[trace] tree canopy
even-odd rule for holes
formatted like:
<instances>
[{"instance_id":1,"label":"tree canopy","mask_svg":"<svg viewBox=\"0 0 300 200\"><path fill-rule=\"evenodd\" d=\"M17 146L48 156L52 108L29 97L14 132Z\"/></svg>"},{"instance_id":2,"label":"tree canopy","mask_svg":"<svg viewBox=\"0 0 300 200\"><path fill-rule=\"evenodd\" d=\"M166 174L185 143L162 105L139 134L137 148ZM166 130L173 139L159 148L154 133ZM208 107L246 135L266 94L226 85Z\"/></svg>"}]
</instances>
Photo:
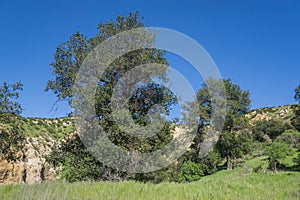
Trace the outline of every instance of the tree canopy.
<instances>
[{"instance_id":1,"label":"tree canopy","mask_svg":"<svg viewBox=\"0 0 300 200\"><path fill-rule=\"evenodd\" d=\"M46 91L52 90L56 95L58 100L67 100L71 101L73 97L72 90L77 74L83 62L91 50L92 50L99 44L105 40L121 32L137 28L146 28L142 21L143 18L139 16L139 12L129 13L129 16L117 16L116 20L112 20L105 23L99 23L97 29L98 31L96 36L89 38L78 32L71 35L70 39L57 47L54 58L54 62L50 64L52 68L54 76L54 80L49 80L46 87ZM98 118L106 120L106 122L111 121L111 99L114 88L123 75L135 67L138 66L144 65L146 70L146 65L152 63L161 64L161 66L158 73L148 73L151 78L164 76L166 73L166 66L168 63L164 56L165 52L163 51L152 48L146 48L129 52L113 61L102 77L99 77L98 87L95 95L96 105L95 105ZM147 96L153 99L158 98L162 99L154 92L165 88L158 85L149 84L143 87L144 92L147 90ZM129 101L132 113L137 116L136 111L147 112L152 105L144 106L141 104L133 104L138 101ZM149 33L144 39L145 44L152 44L154 41L154 34ZM165 98L165 103L160 100L161 104L170 105L174 103L174 98ZM155 100L151 103L158 103ZM171 93L166 94L171 96ZM167 100L169 103L165 104ZM161 94L165 94L163 91ZM132 89L132 87L127 88Z\"/></svg>"},{"instance_id":2,"label":"tree canopy","mask_svg":"<svg viewBox=\"0 0 300 200\"><path fill-rule=\"evenodd\" d=\"M88 39L82 33L78 32L71 35L70 39L57 47L54 57L54 61L50 65L52 68L54 76L55 76L53 80L49 80L46 87L46 91L52 90L56 95L59 100L69 100L72 96L72 87L74 84L75 79L81 65L89 52L99 44L105 40L123 31L130 30L136 28L142 28L146 26L142 22L143 18L139 16L139 12L129 13L129 16L117 16L116 20L112 20L105 23L100 22L97 27L97 35ZM133 68L142 64L152 63L167 64L163 51L152 49L141 49L136 51L130 52L114 61L111 65L111 69L107 71L106 76L99 81L99 86L106 88L109 86L114 86L116 83L122 76L126 72ZM153 35L149 35L149 38L145 38L145 42L152 43L153 41Z\"/></svg>"}]
</instances>

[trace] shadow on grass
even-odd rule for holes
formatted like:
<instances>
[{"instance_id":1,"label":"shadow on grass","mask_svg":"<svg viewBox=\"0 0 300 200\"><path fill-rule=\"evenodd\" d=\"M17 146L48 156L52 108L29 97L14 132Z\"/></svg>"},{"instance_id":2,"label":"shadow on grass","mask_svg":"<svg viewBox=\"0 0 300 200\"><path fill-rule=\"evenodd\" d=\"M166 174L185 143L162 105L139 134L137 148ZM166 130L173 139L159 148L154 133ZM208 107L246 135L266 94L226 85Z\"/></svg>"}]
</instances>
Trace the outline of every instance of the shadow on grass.
<instances>
[{"instance_id":1,"label":"shadow on grass","mask_svg":"<svg viewBox=\"0 0 300 200\"><path fill-rule=\"evenodd\" d=\"M299 165L289 166L280 165L278 166L279 170L283 171L287 171L300 172L300 166Z\"/></svg>"}]
</instances>

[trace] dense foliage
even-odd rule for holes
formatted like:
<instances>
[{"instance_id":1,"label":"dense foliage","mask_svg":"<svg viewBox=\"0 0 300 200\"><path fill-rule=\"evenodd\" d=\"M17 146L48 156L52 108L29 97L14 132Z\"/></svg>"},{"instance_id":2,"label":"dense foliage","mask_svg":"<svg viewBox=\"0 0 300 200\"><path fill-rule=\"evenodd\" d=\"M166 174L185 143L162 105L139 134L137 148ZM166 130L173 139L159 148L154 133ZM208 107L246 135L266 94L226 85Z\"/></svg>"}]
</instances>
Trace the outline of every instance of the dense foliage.
<instances>
[{"instance_id":1,"label":"dense foliage","mask_svg":"<svg viewBox=\"0 0 300 200\"><path fill-rule=\"evenodd\" d=\"M261 141L261 142L270 140L275 140L275 138L283 133L284 131L289 129L293 127L292 126L285 122L273 119L269 120L265 120L257 121L253 127L252 129L253 135L254 136L256 140Z\"/></svg>"},{"instance_id":2,"label":"dense foliage","mask_svg":"<svg viewBox=\"0 0 300 200\"><path fill-rule=\"evenodd\" d=\"M95 159L95 158L84 146L77 134L70 136L63 141L58 143L54 145L52 153L47 157L47 161L51 163L55 166L61 166L62 168L61 177L70 182L80 181L103 180L109 180L111 181L116 180L120 180L122 174L118 174L114 170L104 167L102 163Z\"/></svg>"},{"instance_id":3,"label":"dense foliage","mask_svg":"<svg viewBox=\"0 0 300 200\"><path fill-rule=\"evenodd\" d=\"M13 128L8 130L6 129L0 130L0 160L4 160L13 161L21 160L25 159L23 154L25 150L26 137L25 136L19 128Z\"/></svg>"},{"instance_id":4,"label":"dense foliage","mask_svg":"<svg viewBox=\"0 0 300 200\"><path fill-rule=\"evenodd\" d=\"M288 146L287 144L279 142L273 142L268 148L267 146L266 153L269 157L269 164L271 169L276 172L277 170L277 166L281 159L283 159L294 154L294 149Z\"/></svg>"},{"instance_id":5,"label":"dense foliage","mask_svg":"<svg viewBox=\"0 0 300 200\"><path fill-rule=\"evenodd\" d=\"M197 163L190 161L188 161L184 163L181 170L180 177L181 180L184 181L188 182L195 181L199 180L204 174L202 167Z\"/></svg>"},{"instance_id":6,"label":"dense foliage","mask_svg":"<svg viewBox=\"0 0 300 200\"><path fill-rule=\"evenodd\" d=\"M18 115L21 114L22 110L22 108L19 102L17 101L19 97L19 92L23 90L23 84L20 82L15 83L13 84L9 84L5 82L4 82L2 86L0 86L0 114L3 113L9 113Z\"/></svg>"}]
</instances>

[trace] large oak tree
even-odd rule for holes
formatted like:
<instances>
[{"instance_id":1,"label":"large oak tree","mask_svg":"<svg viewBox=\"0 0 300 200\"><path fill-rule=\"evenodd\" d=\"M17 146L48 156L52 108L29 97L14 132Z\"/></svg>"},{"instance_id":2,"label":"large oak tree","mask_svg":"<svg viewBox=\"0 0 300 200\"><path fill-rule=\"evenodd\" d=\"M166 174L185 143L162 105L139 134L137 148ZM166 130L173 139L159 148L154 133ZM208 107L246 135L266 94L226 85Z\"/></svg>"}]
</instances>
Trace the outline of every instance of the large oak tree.
<instances>
[{"instance_id":1,"label":"large oak tree","mask_svg":"<svg viewBox=\"0 0 300 200\"><path fill-rule=\"evenodd\" d=\"M171 106L177 101L172 92L162 85L153 83L154 77L165 81L168 62L164 57L165 52L154 48L142 48L137 50L126 53L113 61L98 80L95 96L95 107L97 118L101 126L109 136L110 141L128 151L148 152L153 151L168 143L172 137L170 133L169 123L165 123L163 128L156 134L148 138L139 138L128 134L119 128L112 114L112 98L114 89L124 75L131 70L138 66L149 66L153 63L159 64L160 68L156 71L147 73L149 82L141 85L136 89L136 87L127 87L130 91L123 90L128 94L132 94L128 103L132 120L139 125L146 126L152 121L147 118L147 114L153 105L159 104L168 112ZM54 61L50 64L53 71L54 78L47 82L46 91L52 90L56 96L58 101L63 100L69 101L71 106L74 99L72 91L75 81L77 75L83 62L84 62L88 55L97 45L121 32L137 28L146 28L138 12L134 12L126 16L117 16L115 20L108 21L104 23L99 23L96 36L89 38L78 32L71 35L70 39L57 47L54 57ZM155 33L150 33L144 37L145 46L151 46L155 40ZM85 160L82 156L80 159Z\"/></svg>"}]
</instances>

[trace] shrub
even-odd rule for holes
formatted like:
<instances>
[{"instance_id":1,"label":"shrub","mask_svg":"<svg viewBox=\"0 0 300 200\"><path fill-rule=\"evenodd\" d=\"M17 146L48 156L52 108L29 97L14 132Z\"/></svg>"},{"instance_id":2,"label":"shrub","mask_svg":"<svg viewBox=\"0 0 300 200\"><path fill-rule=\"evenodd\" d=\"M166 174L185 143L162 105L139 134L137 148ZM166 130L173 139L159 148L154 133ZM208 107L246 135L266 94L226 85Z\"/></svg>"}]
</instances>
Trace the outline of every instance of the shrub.
<instances>
[{"instance_id":1,"label":"shrub","mask_svg":"<svg viewBox=\"0 0 300 200\"><path fill-rule=\"evenodd\" d=\"M287 130L281 135L277 137L275 141L277 142L281 142L285 143L291 147L296 148L300 147L299 146L300 138L300 132L297 131L292 129L288 129L290 130Z\"/></svg>"},{"instance_id":2,"label":"shrub","mask_svg":"<svg viewBox=\"0 0 300 200\"><path fill-rule=\"evenodd\" d=\"M285 158L294 154L295 153L294 149L290 147L286 144L281 142L273 142L266 150L266 152L269 157L269 166L275 173L277 170L277 164L279 164L281 160Z\"/></svg>"},{"instance_id":3,"label":"shrub","mask_svg":"<svg viewBox=\"0 0 300 200\"><path fill-rule=\"evenodd\" d=\"M62 172L61 177L66 180L70 182L80 181L113 180L116 176L113 170L109 171L109 169L105 168L85 147L77 134L73 137L65 138L65 141L61 141L52 147L52 152L46 158L47 161L55 166L62 166Z\"/></svg>"},{"instance_id":4,"label":"shrub","mask_svg":"<svg viewBox=\"0 0 300 200\"><path fill-rule=\"evenodd\" d=\"M300 108L298 109L297 109L294 111L295 115L291 120L291 125L292 123L293 127L299 131L300 131Z\"/></svg>"},{"instance_id":5,"label":"shrub","mask_svg":"<svg viewBox=\"0 0 300 200\"><path fill-rule=\"evenodd\" d=\"M203 158L198 162L201 164L203 171L205 175L210 175L214 173L218 170L218 166L223 160L223 159L219 153L215 150L211 151Z\"/></svg>"},{"instance_id":6,"label":"shrub","mask_svg":"<svg viewBox=\"0 0 300 200\"><path fill-rule=\"evenodd\" d=\"M256 140L261 141L266 141L266 135L273 140L278 136L282 134L285 130L293 128L289 124L282 122L284 121L275 120L271 119L273 120L264 120L256 122L254 127L252 129L253 134Z\"/></svg>"},{"instance_id":7,"label":"shrub","mask_svg":"<svg viewBox=\"0 0 300 200\"><path fill-rule=\"evenodd\" d=\"M202 165L196 163L191 161L188 161L183 164L180 174L180 181L188 182L195 181L199 180L203 175L204 177L204 171L203 173Z\"/></svg>"},{"instance_id":8,"label":"shrub","mask_svg":"<svg viewBox=\"0 0 300 200\"><path fill-rule=\"evenodd\" d=\"M6 130L0 131L0 159L5 159L9 161L15 161L19 159L22 159L23 154L18 153L23 150L24 152L25 141L26 143L26 138L24 134L19 131L20 130L15 127L14 126L12 130Z\"/></svg>"}]
</instances>

